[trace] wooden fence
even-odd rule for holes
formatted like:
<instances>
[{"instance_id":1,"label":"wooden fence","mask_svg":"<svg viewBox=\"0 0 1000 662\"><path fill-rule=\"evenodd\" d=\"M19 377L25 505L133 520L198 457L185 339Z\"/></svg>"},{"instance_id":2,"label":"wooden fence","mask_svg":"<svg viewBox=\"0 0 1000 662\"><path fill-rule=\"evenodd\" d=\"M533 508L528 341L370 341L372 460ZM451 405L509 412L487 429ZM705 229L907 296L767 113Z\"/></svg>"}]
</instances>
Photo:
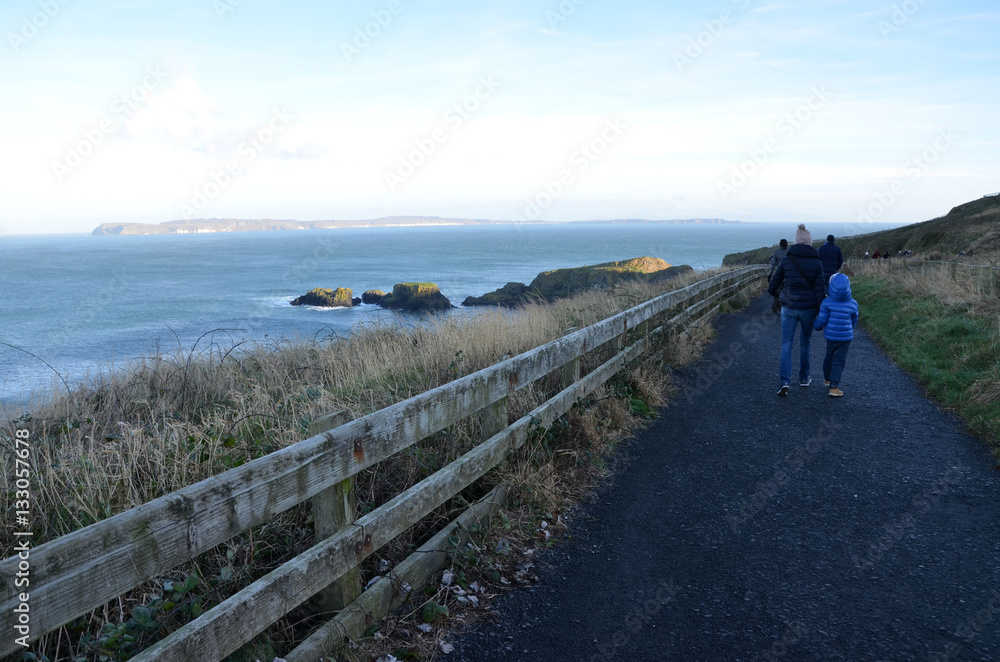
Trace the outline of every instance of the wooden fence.
<instances>
[{"instance_id":1,"label":"wooden fence","mask_svg":"<svg viewBox=\"0 0 1000 662\"><path fill-rule=\"evenodd\" d=\"M677 330L717 310L719 303L760 282L768 267L757 264L720 274L661 296L520 355L353 421L328 420L329 429L271 454L30 550L30 637L31 641L186 563L201 554L307 500L333 505L331 517L342 523L317 532L315 545L132 658L137 661L219 661L306 601L330 586L343 588L360 562L485 474L527 441L531 431L550 426L580 399L593 392L646 350L651 334ZM354 522L345 499L345 481L367 468L469 416L482 415L489 438L458 459ZM346 636L355 636L401 601L404 581L416 587L447 559L448 539L460 534L476 518L486 519L503 496L502 486L466 512L395 569L393 578L373 585L287 657L290 661L314 660ZM15 556L0 562L0 656L20 651L14 639L20 590L13 583L20 559ZM559 370L566 388L527 415L507 425L506 399L511 393ZM610 359L581 378L580 361L585 354L610 343L616 352Z\"/></svg>"}]
</instances>

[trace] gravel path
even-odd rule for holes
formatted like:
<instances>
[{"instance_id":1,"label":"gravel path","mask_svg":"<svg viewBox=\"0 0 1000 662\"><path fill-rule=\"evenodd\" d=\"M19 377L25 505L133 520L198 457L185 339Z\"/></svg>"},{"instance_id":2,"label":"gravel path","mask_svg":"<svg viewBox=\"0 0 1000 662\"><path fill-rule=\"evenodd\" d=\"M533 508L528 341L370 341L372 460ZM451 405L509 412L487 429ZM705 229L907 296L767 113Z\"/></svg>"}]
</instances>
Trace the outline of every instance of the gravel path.
<instances>
[{"instance_id":1,"label":"gravel path","mask_svg":"<svg viewBox=\"0 0 1000 662\"><path fill-rule=\"evenodd\" d=\"M626 448L623 466L572 519L568 540L539 558L541 582L532 589L512 592L498 601L499 621L460 636L447 660L548 660L553 662L591 660L1000 660L1000 474L984 443L963 433L960 421L929 403L913 380L888 360L862 329L851 346L840 399L829 399L822 384L823 338L815 333L812 346L813 386L794 386L788 398L776 398L780 328L765 295L742 312L717 318L718 336L699 363L678 374L682 388L657 421Z\"/></svg>"}]
</instances>

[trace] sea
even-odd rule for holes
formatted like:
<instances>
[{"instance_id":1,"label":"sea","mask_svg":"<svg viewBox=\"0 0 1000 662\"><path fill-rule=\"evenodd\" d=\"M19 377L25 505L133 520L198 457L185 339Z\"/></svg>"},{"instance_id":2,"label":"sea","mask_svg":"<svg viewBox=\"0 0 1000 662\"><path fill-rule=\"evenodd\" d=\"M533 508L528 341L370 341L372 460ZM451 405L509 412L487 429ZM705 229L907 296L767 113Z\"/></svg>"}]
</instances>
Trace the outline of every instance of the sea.
<instances>
[{"instance_id":1,"label":"sea","mask_svg":"<svg viewBox=\"0 0 1000 662\"><path fill-rule=\"evenodd\" d=\"M794 224L545 223L472 226L431 226L134 236L50 235L7 235L0 238L0 403L9 410L23 408L55 391L86 382L144 356L254 343L345 336L362 324L384 321L417 324L425 317L392 313L373 305L333 309L290 306L291 300L315 287L350 287L357 298L368 289L390 291L397 282L427 281L436 283L457 308L449 314L472 315L478 310L460 306L467 295L479 296L512 281L529 282L541 271L647 256L702 270L720 266L725 254L774 244L781 238L794 236Z\"/></svg>"}]
</instances>

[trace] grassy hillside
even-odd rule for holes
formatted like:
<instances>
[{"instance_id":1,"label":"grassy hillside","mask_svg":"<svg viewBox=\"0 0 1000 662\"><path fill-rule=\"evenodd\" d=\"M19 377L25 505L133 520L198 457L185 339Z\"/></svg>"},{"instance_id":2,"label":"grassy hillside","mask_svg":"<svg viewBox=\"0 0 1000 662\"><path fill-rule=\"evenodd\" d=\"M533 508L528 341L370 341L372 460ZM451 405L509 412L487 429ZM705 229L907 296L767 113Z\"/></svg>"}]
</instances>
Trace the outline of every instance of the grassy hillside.
<instances>
[{"instance_id":1,"label":"grassy hillside","mask_svg":"<svg viewBox=\"0 0 1000 662\"><path fill-rule=\"evenodd\" d=\"M862 257L866 251L870 253L887 250L894 256L899 251L911 250L915 257L926 259L948 259L962 252L985 259L989 257L995 259L1000 253L1000 196L980 199L954 207L946 216L889 230L837 238L837 242L846 257ZM723 261L723 265L766 263L777 245L726 255ZM814 244L817 248L824 242L817 234Z\"/></svg>"},{"instance_id":2,"label":"grassy hillside","mask_svg":"<svg viewBox=\"0 0 1000 662\"><path fill-rule=\"evenodd\" d=\"M1000 455L1000 305L1000 301L961 270L953 276L947 265L931 265L925 269L890 269L880 261L868 261L851 269L853 295L860 304L862 324L883 349L901 367L908 371L926 388L927 394L941 405L958 413L973 432L987 441Z\"/></svg>"}]
</instances>

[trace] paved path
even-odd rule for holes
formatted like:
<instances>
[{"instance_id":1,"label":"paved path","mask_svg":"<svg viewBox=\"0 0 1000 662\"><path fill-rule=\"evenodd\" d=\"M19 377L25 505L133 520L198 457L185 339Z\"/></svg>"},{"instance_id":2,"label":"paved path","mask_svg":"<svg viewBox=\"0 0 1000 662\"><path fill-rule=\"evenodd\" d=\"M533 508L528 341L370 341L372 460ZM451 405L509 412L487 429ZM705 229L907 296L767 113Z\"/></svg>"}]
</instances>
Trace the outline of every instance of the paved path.
<instances>
[{"instance_id":1,"label":"paved path","mask_svg":"<svg viewBox=\"0 0 1000 662\"><path fill-rule=\"evenodd\" d=\"M718 337L701 362L679 374L682 389L656 422L628 447L624 467L572 518L570 539L539 559L541 583L530 590L513 592L499 601L500 622L461 636L449 660L713 660L1000 660L1000 474L983 442L962 433L960 421L930 404L914 381L887 359L863 330L852 345L839 399L827 398L820 367L826 341L813 337L813 386L792 388L789 398L776 398L780 329L763 296L742 312L717 318Z\"/></svg>"}]
</instances>

